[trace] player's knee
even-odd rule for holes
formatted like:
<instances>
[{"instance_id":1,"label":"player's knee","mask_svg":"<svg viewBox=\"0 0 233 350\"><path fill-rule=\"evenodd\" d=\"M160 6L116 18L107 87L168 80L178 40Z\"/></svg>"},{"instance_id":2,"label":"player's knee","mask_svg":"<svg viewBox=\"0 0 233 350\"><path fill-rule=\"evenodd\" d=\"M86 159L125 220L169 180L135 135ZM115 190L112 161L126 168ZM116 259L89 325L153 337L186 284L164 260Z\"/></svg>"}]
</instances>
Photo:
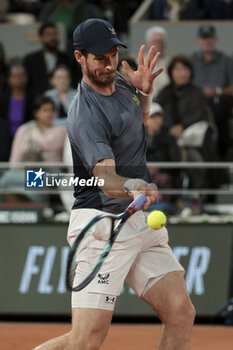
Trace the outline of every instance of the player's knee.
<instances>
[{"instance_id":1,"label":"player's knee","mask_svg":"<svg viewBox=\"0 0 233 350\"><path fill-rule=\"evenodd\" d=\"M167 323L172 326L186 328L192 328L194 322L195 314L195 309L193 305L190 300L191 299L183 298L179 298L179 299L175 301L170 310L168 320L167 318Z\"/></svg>"},{"instance_id":2,"label":"player's knee","mask_svg":"<svg viewBox=\"0 0 233 350\"><path fill-rule=\"evenodd\" d=\"M195 309L191 301L188 301L183 307L182 311L181 309L182 324L186 325L189 328L191 328L193 325L195 317Z\"/></svg>"}]
</instances>

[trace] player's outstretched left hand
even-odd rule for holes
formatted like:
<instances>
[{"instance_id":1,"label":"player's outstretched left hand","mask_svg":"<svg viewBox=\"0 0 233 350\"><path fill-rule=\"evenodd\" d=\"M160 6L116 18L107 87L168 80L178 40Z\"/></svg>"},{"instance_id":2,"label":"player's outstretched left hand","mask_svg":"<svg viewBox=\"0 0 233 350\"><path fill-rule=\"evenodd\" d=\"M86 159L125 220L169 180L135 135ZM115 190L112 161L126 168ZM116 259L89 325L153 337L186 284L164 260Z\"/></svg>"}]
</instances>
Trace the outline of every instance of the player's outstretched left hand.
<instances>
[{"instance_id":1,"label":"player's outstretched left hand","mask_svg":"<svg viewBox=\"0 0 233 350\"><path fill-rule=\"evenodd\" d=\"M146 94L149 94L153 92L153 82L156 77L163 72L163 68L158 69L157 71L153 72L156 66L158 60L160 56L159 52L155 54L155 47L151 46L144 63L144 55L145 45L142 45L139 51L138 56L138 67L137 71L133 71L127 62L123 60L122 64L124 68L127 72L128 78L131 84L136 88Z\"/></svg>"}]
</instances>

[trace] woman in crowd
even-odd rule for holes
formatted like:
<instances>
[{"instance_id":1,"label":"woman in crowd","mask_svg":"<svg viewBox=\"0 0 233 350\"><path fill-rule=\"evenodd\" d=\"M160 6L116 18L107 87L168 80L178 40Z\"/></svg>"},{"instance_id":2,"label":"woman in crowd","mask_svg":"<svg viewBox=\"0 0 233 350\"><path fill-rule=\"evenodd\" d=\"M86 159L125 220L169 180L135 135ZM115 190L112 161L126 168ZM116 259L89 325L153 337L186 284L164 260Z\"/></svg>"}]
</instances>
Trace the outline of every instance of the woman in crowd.
<instances>
[{"instance_id":1,"label":"woman in crowd","mask_svg":"<svg viewBox=\"0 0 233 350\"><path fill-rule=\"evenodd\" d=\"M54 69L54 70L51 76L51 78L50 82L53 87L53 89L49 90L44 94L49 97L53 100L53 101L55 105L55 118L58 119L56 118L62 119L67 117L68 109L71 102L75 94L75 90L71 87L71 79L69 70L64 66L59 66Z\"/></svg>"},{"instance_id":2,"label":"woman in crowd","mask_svg":"<svg viewBox=\"0 0 233 350\"><path fill-rule=\"evenodd\" d=\"M164 109L164 126L167 127L172 135L179 139L183 133L184 129L195 123L206 119L206 102L205 97L200 88L196 86L192 83L193 75L194 74L192 65L189 59L185 56L174 56L168 67L168 72L170 80L170 84L165 87L159 94L156 100Z\"/></svg>"},{"instance_id":3,"label":"woman in crowd","mask_svg":"<svg viewBox=\"0 0 233 350\"><path fill-rule=\"evenodd\" d=\"M35 99L34 108L34 112L35 120L30 121L21 126L17 131L14 139L10 158L10 162L24 162L29 161L58 162L62 160L63 148L66 135L65 127L53 125L55 106L53 102L49 97L44 96L40 96Z\"/></svg>"},{"instance_id":4,"label":"woman in crowd","mask_svg":"<svg viewBox=\"0 0 233 350\"><path fill-rule=\"evenodd\" d=\"M26 72L24 68L21 64L16 62L10 66L7 81L8 86L6 90L0 95L0 119L6 120L12 137L13 138L19 126L28 121L32 119L33 107L33 97L27 89L27 77Z\"/></svg>"},{"instance_id":5,"label":"woman in crowd","mask_svg":"<svg viewBox=\"0 0 233 350\"><path fill-rule=\"evenodd\" d=\"M164 113L164 126L168 129L170 134L174 136L184 152L184 156L183 160L192 161L211 161L211 153L215 147L215 141L211 134L208 120L207 103L204 95L201 89L192 83L194 73L192 65L189 59L181 54L173 57L168 67L168 72L170 80L170 84L165 87L158 95L156 101L163 107ZM205 184L205 170L204 168L190 171L190 186L197 188L202 188Z\"/></svg>"},{"instance_id":6,"label":"woman in crowd","mask_svg":"<svg viewBox=\"0 0 233 350\"><path fill-rule=\"evenodd\" d=\"M0 181L0 187L7 189L14 189L16 194L18 190L24 189L25 183L25 170L21 170L18 165L14 170L14 163L27 162L58 162L62 161L64 143L66 136L66 131L64 127L53 125L53 121L55 109L54 103L49 97L43 96L39 96L35 99L34 110L35 121L34 119L20 126L17 131L14 138L10 158L10 163L12 163L12 168L4 173ZM37 194L29 191L25 193L23 200L44 201L48 201L49 198L41 194ZM9 195L5 199L10 200L22 200L21 196Z\"/></svg>"}]
</instances>

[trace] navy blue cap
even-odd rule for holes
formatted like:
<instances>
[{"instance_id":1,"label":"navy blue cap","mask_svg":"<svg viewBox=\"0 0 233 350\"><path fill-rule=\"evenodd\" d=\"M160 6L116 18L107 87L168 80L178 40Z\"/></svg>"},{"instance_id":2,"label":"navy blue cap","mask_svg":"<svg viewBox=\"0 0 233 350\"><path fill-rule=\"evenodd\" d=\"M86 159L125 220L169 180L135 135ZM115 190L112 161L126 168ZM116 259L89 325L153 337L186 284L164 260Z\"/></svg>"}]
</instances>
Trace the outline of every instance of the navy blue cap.
<instances>
[{"instance_id":1,"label":"navy blue cap","mask_svg":"<svg viewBox=\"0 0 233 350\"><path fill-rule=\"evenodd\" d=\"M112 25L108 22L104 20L100 19L88 19L80 24L75 30L73 34L73 40L74 48L80 51L84 49L91 53L95 55L104 55L108 51L114 46L118 45L122 46L126 48L126 47L117 37L115 30Z\"/></svg>"},{"instance_id":2,"label":"navy blue cap","mask_svg":"<svg viewBox=\"0 0 233 350\"><path fill-rule=\"evenodd\" d=\"M216 30L214 26L212 25L203 25L198 28L198 34L197 32L198 37L215 37L216 35Z\"/></svg>"}]
</instances>

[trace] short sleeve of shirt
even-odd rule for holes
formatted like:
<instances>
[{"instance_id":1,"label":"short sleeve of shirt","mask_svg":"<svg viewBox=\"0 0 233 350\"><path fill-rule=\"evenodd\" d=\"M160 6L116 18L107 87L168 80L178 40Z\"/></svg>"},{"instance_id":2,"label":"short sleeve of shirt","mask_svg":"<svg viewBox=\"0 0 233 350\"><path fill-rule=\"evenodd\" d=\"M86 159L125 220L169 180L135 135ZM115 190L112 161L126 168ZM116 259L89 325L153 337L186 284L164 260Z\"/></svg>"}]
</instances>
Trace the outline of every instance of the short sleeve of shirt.
<instances>
[{"instance_id":1,"label":"short sleeve of shirt","mask_svg":"<svg viewBox=\"0 0 233 350\"><path fill-rule=\"evenodd\" d=\"M80 115L85 117L77 118L73 124L72 119L68 125L68 133L70 141L76 152L79 156L85 166L91 169L95 166L98 161L105 159L113 159L115 158L110 145L111 135L111 127L108 122L104 117L98 110L92 108L84 109L86 108L83 104L83 109ZM95 119L95 122L92 120Z\"/></svg>"}]
</instances>

